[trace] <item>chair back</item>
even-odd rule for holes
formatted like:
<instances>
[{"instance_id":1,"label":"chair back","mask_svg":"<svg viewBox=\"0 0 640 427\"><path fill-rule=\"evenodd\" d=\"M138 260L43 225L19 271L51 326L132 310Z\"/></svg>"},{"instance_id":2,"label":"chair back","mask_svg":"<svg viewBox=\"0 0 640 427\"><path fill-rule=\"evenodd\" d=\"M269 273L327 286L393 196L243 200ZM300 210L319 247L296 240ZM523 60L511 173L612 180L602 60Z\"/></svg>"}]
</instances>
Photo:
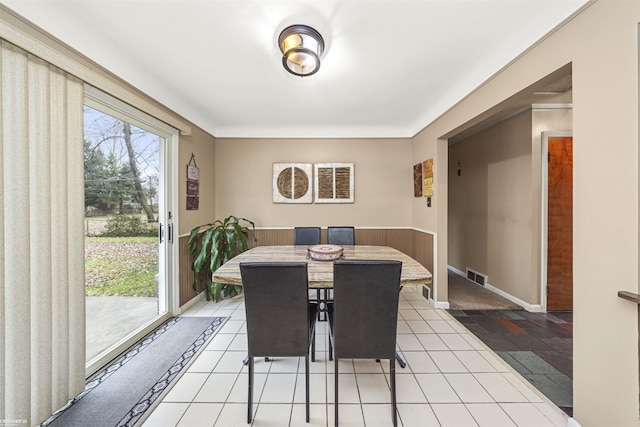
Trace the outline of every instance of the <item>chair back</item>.
<instances>
[{"instance_id":1,"label":"chair back","mask_svg":"<svg viewBox=\"0 0 640 427\"><path fill-rule=\"evenodd\" d=\"M398 307L402 261L349 260L336 260L334 264L334 295L333 316L334 356L340 358L390 359L395 358Z\"/></svg>"},{"instance_id":2,"label":"chair back","mask_svg":"<svg viewBox=\"0 0 640 427\"><path fill-rule=\"evenodd\" d=\"M355 231L354 227L350 226L339 226L341 227L330 226L327 230L327 243L337 245L355 245Z\"/></svg>"},{"instance_id":3,"label":"chair back","mask_svg":"<svg viewBox=\"0 0 640 427\"><path fill-rule=\"evenodd\" d=\"M248 355L252 357L287 357L304 356L309 354L310 335L309 326L307 264L303 262L249 262L240 264L245 304L248 347Z\"/></svg>"},{"instance_id":4,"label":"chair back","mask_svg":"<svg viewBox=\"0 0 640 427\"><path fill-rule=\"evenodd\" d=\"M321 232L320 227L294 227L294 245L316 245L321 243Z\"/></svg>"}]
</instances>

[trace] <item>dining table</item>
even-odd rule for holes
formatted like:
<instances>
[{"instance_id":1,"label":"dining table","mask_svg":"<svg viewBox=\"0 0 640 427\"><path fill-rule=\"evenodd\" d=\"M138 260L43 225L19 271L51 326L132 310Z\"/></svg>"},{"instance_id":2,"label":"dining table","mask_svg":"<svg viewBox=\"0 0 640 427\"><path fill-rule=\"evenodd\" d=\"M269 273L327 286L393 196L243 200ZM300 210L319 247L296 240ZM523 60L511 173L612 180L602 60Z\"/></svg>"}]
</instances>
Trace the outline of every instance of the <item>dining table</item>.
<instances>
[{"instance_id":1,"label":"dining table","mask_svg":"<svg viewBox=\"0 0 640 427\"><path fill-rule=\"evenodd\" d=\"M247 262L307 262L308 280L308 288L315 289L329 289L333 287L333 262L324 260L317 260L310 257L309 246L303 245L281 245L277 246L257 246L237 255L218 268L213 274L213 282L235 285L243 285L240 270L240 263ZM352 260L396 260L402 262L400 286L428 284L432 283L432 273L413 258L394 248L383 246L347 245L342 247L342 254L339 259ZM396 351L396 358L402 368L406 368L406 363ZM248 361L248 357L242 362L246 365Z\"/></svg>"},{"instance_id":2,"label":"dining table","mask_svg":"<svg viewBox=\"0 0 640 427\"><path fill-rule=\"evenodd\" d=\"M309 255L308 246L304 245L281 245L277 246L258 246L237 255L218 268L213 274L213 281L225 284L242 285L240 270L240 263L247 262L307 262L308 276L308 287L312 289L327 289L333 287L333 262L312 259ZM351 260L396 260L402 262L400 286L412 285L432 284L432 273L413 258L396 249L386 246L352 245L354 246L343 246L343 251L340 259Z\"/></svg>"}]
</instances>

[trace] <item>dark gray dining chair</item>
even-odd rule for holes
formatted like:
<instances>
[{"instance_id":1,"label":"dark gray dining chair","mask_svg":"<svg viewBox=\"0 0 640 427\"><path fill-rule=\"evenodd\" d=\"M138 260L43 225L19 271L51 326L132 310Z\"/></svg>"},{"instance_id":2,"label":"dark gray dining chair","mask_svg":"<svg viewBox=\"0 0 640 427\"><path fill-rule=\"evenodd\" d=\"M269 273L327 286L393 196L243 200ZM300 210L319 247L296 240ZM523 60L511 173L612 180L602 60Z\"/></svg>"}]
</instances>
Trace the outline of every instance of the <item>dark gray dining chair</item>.
<instances>
[{"instance_id":1,"label":"dark gray dining chair","mask_svg":"<svg viewBox=\"0 0 640 427\"><path fill-rule=\"evenodd\" d=\"M321 243L321 231L320 227L294 227L294 245L316 245ZM328 298L328 294L327 290L323 290L323 295L319 288L316 293L317 302L322 305L321 309L324 309ZM318 320L325 320L327 319L322 317L322 313L318 313Z\"/></svg>"},{"instance_id":2,"label":"dark gray dining chair","mask_svg":"<svg viewBox=\"0 0 640 427\"><path fill-rule=\"evenodd\" d=\"M318 305L308 300L308 287L307 262L253 262L239 264L242 279L245 305L248 348L248 411L247 422L252 423L254 376L254 357L305 357L306 404L306 421L309 422L309 347L313 358L315 351L315 321Z\"/></svg>"},{"instance_id":3,"label":"dark gray dining chair","mask_svg":"<svg viewBox=\"0 0 640 427\"><path fill-rule=\"evenodd\" d=\"M395 373L397 323L401 270L403 264L399 261L369 260L336 260L334 264L334 300L329 305L330 337L330 358L334 358L335 404L335 426L338 427L339 399L338 393L339 383L339 375L338 370L340 358L361 359L389 359L392 415L393 426L397 426L397 411Z\"/></svg>"},{"instance_id":4,"label":"dark gray dining chair","mask_svg":"<svg viewBox=\"0 0 640 427\"><path fill-rule=\"evenodd\" d=\"M327 243L337 245L355 245L355 230L353 226L331 226L327 228Z\"/></svg>"},{"instance_id":5,"label":"dark gray dining chair","mask_svg":"<svg viewBox=\"0 0 640 427\"><path fill-rule=\"evenodd\" d=\"M321 231L320 227L294 227L294 245L316 245L321 243Z\"/></svg>"}]
</instances>

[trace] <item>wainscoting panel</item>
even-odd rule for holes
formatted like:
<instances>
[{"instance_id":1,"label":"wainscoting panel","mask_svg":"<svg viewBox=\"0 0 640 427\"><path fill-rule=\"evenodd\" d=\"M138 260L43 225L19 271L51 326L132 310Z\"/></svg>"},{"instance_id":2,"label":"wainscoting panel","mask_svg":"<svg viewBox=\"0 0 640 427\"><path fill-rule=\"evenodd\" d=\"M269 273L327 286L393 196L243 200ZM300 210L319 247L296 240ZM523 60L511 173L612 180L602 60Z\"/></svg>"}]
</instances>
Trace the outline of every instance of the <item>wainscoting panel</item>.
<instances>
[{"instance_id":1,"label":"wainscoting panel","mask_svg":"<svg viewBox=\"0 0 640 427\"><path fill-rule=\"evenodd\" d=\"M381 228L379 229L356 229L356 243L362 245L389 246L407 254L414 258L432 272L434 263L433 235L428 233L408 228L391 229ZM180 250L180 258L179 262L180 274L180 307L184 304L199 294L192 289L193 273L191 269L191 258L186 246L188 235L179 238ZM293 242L293 228L287 229L258 229L252 232L248 242L250 248L258 246L269 246L288 245ZM326 229L322 229L321 238L322 242L326 242ZM433 293L432 285L428 285L431 289Z\"/></svg>"}]
</instances>

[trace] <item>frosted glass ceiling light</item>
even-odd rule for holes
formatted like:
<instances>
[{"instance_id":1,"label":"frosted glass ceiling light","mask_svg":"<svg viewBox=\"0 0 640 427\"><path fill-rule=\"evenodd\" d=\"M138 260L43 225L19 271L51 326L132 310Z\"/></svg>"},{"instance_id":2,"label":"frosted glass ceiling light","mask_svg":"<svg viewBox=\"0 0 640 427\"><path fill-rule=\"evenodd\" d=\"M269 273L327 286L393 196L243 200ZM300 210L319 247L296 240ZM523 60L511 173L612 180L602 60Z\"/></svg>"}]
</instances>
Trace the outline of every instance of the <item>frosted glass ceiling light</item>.
<instances>
[{"instance_id":1,"label":"frosted glass ceiling light","mask_svg":"<svg viewBox=\"0 0 640 427\"><path fill-rule=\"evenodd\" d=\"M305 25L293 25L284 29L281 33L278 39L279 47L283 54L282 63L286 70L292 74L303 77L311 75L316 73L320 67L320 57L324 50L324 40L317 30Z\"/></svg>"}]
</instances>

